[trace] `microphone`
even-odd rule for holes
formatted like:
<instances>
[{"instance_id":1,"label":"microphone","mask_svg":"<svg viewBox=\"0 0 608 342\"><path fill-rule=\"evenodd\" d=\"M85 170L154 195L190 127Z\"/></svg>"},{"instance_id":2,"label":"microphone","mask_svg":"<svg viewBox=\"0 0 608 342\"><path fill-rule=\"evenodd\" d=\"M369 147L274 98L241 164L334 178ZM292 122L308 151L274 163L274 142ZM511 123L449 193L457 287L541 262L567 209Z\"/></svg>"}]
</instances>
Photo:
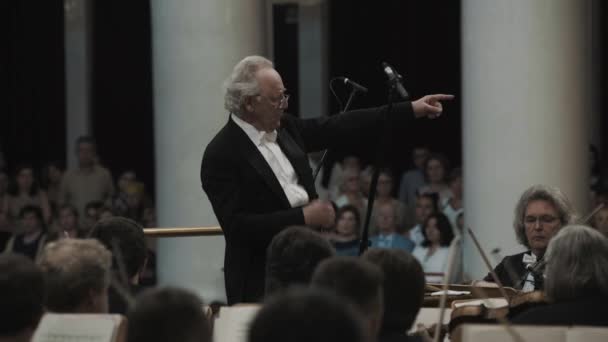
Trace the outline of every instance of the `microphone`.
<instances>
[{"instance_id":1,"label":"microphone","mask_svg":"<svg viewBox=\"0 0 608 342\"><path fill-rule=\"evenodd\" d=\"M409 95L403 86L401 82L402 78L402 76L397 73L390 65L383 61L382 65L383 69L389 80L389 82L393 83L400 97L404 99L408 99Z\"/></svg>"},{"instance_id":2,"label":"microphone","mask_svg":"<svg viewBox=\"0 0 608 342\"><path fill-rule=\"evenodd\" d=\"M340 80L345 84L349 84L355 90L364 93L368 92L368 89L365 87L353 81L348 78L344 77L338 77L336 78Z\"/></svg>"}]
</instances>

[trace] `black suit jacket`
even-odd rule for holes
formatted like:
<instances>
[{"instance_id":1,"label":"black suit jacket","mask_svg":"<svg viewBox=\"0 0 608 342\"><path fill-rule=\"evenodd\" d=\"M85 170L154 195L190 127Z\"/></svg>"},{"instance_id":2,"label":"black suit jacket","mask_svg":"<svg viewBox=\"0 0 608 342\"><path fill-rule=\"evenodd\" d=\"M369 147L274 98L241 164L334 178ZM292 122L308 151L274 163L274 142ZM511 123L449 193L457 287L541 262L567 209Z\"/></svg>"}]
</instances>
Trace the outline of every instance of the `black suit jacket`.
<instances>
[{"instance_id":1,"label":"black suit jacket","mask_svg":"<svg viewBox=\"0 0 608 342\"><path fill-rule=\"evenodd\" d=\"M202 186L210 200L215 214L224 233L226 244L224 266L226 291L229 304L258 301L263 297L266 250L272 238L287 226L305 224L302 208L292 208L279 182L264 158L246 134L233 120L229 119L227 123L206 147L202 160L201 173ZM343 148L351 142L366 139L375 142L381 133L384 114L383 108L371 108L318 119L299 119L284 113L278 130L277 142L291 163L298 177L299 182L307 192L311 200L317 197L308 160L307 153L330 148ZM403 127L406 122L414 118L410 102L396 104L391 115L392 127Z\"/></svg>"}]
</instances>

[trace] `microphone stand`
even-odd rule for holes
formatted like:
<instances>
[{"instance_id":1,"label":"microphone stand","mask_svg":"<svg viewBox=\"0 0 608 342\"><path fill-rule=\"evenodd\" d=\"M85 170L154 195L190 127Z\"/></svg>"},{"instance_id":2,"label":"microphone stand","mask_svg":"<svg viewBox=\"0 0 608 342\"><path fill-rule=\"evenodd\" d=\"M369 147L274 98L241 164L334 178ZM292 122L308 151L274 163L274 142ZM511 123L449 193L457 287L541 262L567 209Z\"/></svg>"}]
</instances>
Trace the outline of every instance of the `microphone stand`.
<instances>
[{"instance_id":1,"label":"microphone stand","mask_svg":"<svg viewBox=\"0 0 608 342\"><path fill-rule=\"evenodd\" d=\"M316 179L319 173L325 162L329 149L325 149L323 152L318 164L313 174L313 185L316 181ZM359 90L353 87L349 95L349 97L345 106L341 112L340 113L340 114L346 112L349 108L355 96L355 95L358 91Z\"/></svg>"},{"instance_id":2,"label":"microphone stand","mask_svg":"<svg viewBox=\"0 0 608 342\"><path fill-rule=\"evenodd\" d=\"M391 139L390 128L390 117L397 92L397 82L389 80L389 87L388 102L385 113L384 120L384 139L382 139L379 145L380 150L378 151L376 164L373 172L371 181L366 215L361 240L360 242L359 255L362 255L369 247L369 225L371 218L374 203L377 190L377 185L380 171L380 167L383 163L386 149Z\"/></svg>"}]
</instances>

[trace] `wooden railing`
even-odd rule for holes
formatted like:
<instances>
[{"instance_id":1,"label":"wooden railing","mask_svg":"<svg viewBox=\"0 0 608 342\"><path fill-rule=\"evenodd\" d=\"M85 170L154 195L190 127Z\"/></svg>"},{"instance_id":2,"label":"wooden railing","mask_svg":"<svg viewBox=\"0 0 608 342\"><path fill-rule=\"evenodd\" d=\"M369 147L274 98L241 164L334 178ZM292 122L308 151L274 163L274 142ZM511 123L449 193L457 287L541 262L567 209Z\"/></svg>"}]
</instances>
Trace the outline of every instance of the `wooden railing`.
<instances>
[{"instance_id":1,"label":"wooden railing","mask_svg":"<svg viewBox=\"0 0 608 342\"><path fill-rule=\"evenodd\" d=\"M147 237L154 237L158 238L171 237L204 236L220 236L224 234L219 226L213 226L211 227L183 227L145 228L144 232Z\"/></svg>"}]
</instances>

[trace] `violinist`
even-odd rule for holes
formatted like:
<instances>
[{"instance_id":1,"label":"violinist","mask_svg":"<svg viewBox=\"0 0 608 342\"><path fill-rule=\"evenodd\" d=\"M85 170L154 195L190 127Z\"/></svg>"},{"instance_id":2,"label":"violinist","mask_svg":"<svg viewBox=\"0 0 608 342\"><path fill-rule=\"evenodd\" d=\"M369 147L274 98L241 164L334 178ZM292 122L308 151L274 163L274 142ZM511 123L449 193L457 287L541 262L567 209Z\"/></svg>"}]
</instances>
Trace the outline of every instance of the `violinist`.
<instances>
[{"instance_id":1,"label":"violinist","mask_svg":"<svg viewBox=\"0 0 608 342\"><path fill-rule=\"evenodd\" d=\"M527 292L542 289L543 285L542 269L544 264L543 257L550 240L563 226L572 223L574 219L574 212L570 203L566 197L558 188L542 185L534 185L526 190L519 200L515 209L513 225L518 242L526 247L529 251L505 257L494 270L503 286L510 287ZM489 273L483 281L493 282L493 277Z\"/></svg>"},{"instance_id":2,"label":"violinist","mask_svg":"<svg viewBox=\"0 0 608 342\"><path fill-rule=\"evenodd\" d=\"M516 324L561 325L577 325L608 326L608 238L594 229L580 225L572 225L563 228L550 242L545 257L546 262L545 277L545 292L551 304L531 309L517 316L512 322Z\"/></svg>"}]
</instances>

